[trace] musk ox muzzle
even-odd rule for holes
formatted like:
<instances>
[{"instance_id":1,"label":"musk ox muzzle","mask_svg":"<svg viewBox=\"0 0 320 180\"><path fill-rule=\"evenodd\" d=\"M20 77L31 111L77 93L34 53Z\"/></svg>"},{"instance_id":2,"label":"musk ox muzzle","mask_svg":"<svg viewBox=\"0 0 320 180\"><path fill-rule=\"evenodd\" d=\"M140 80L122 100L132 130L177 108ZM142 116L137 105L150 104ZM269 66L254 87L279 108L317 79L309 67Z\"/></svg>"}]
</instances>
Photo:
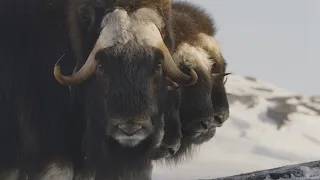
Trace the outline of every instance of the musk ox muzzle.
<instances>
[{"instance_id":1,"label":"musk ox muzzle","mask_svg":"<svg viewBox=\"0 0 320 180\"><path fill-rule=\"evenodd\" d=\"M123 121L121 120L114 120L112 121L109 129L107 129L107 135L118 141L122 146L127 146L132 147L136 146L142 141L149 137L154 131L154 129L150 119L144 119L139 122L135 122L134 120Z\"/></svg>"}]
</instances>

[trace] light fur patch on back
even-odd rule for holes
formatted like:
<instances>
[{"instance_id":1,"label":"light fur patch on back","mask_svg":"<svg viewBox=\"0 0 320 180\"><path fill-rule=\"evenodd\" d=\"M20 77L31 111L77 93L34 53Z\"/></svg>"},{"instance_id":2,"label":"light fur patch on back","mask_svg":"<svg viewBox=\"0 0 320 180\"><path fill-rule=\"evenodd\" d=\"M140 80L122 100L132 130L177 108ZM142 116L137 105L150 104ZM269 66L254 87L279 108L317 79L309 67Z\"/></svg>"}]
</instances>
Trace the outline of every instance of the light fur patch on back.
<instances>
[{"instance_id":1,"label":"light fur patch on back","mask_svg":"<svg viewBox=\"0 0 320 180\"><path fill-rule=\"evenodd\" d=\"M164 23L163 20L157 12L149 8L140 8L142 9L138 9L137 11L133 13L132 17L137 20L146 22L150 22L154 23L157 27L158 29L162 29L164 27Z\"/></svg>"},{"instance_id":2,"label":"light fur patch on back","mask_svg":"<svg viewBox=\"0 0 320 180\"><path fill-rule=\"evenodd\" d=\"M194 43L192 43L194 46L199 47L203 49L208 52L208 54L214 58L217 62L217 63L222 64L224 63L221 54L221 50L219 42L213 37L203 33L199 33L198 38Z\"/></svg>"},{"instance_id":3,"label":"light fur patch on back","mask_svg":"<svg viewBox=\"0 0 320 180\"><path fill-rule=\"evenodd\" d=\"M117 9L112 12L107 14L103 19L102 24L101 23L102 29L100 35L97 41L101 48L116 46L116 51L121 52L122 47L130 41L138 44L136 45L148 45L157 47L157 46L162 40L163 42L161 34L159 30L163 28L163 21L161 17L154 10L146 8L141 8L135 12L130 16L125 10Z\"/></svg>"},{"instance_id":4,"label":"light fur patch on back","mask_svg":"<svg viewBox=\"0 0 320 180\"><path fill-rule=\"evenodd\" d=\"M191 68L198 68L204 71L205 72L210 73L211 71L211 67L213 63L213 61L209 59L210 57L206 51L199 47L194 46L187 43L181 43L178 47L176 52L174 53L173 58L176 64L182 63L187 66Z\"/></svg>"},{"instance_id":5,"label":"light fur patch on back","mask_svg":"<svg viewBox=\"0 0 320 180\"><path fill-rule=\"evenodd\" d=\"M74 174L73 170L73 166L71 164L63 165L58 164L54 163L53 163L49 165L40 176L40 179L43 180L72 180L73 178L73 174Z\"/></svg>"}]
</instances>

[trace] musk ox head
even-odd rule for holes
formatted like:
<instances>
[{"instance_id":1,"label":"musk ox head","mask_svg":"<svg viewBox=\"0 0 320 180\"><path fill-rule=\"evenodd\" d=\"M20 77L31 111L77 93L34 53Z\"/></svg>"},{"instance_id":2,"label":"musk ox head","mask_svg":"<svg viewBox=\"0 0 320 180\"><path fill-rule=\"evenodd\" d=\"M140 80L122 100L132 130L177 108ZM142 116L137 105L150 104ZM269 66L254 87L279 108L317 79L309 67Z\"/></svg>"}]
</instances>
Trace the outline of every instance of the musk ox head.
<instances>
[{"instance_id":1,"label":"musk ox head","mask_svg":"<svg viewBox=\"0 0 320 180\"><path fill-rule=\"evenodd\" d=\"M59 60L56 64L54 71L54 75L59 83L72 86L81 84L90 80L91 84L86 87L86 91L92 95L92 97L98 95L102 106L91 112L104 114L99 116L99 121L106 121L100 124L105 125L105 135L112 138L122 145L128 147L136 146L142 141L155 134L163 119L164 106L167 88L165 81L166 77L175 82L182 85L193 85L197 80L197 74L191 68L189 72L190 76L182 72L175 64L170 54L168 49L164 43L160 32L164 25L162 18L153 9L142 8L130 14L126 10L120 9L116 9L103 15L101 19L97 18L90 18L100 22L96 28L97 33L96 40L91 42L90 50L82 67L77 70L70 76L63 75L60 71ZM86 37L80 36L82 40ZM161 134L157 137L161 138ZM93 24L93 28L95 23L88 23Z\"/></svg>"},{"instance_id":2,"label":"musk ox head","mask_svg":"<svg viewBox=\"0 0 320 180\"><path fill-rule=\"evenodd\" d=\"M181 100L180 92L175 90L169 90L168 93L166 101L165 113L164 120L164 135L160 146L154 150L153 159L154 160L159 160L163 158L167 158L172 156L179 150L180 146L180 142L182 135L181 128L181 124L180 120L179 113L180 104Z\"/></svg>"},{"instance_id":3,"label":"musk ox head","mask_svg":"<svg viewBox=\"0 0 320 180\"><path fill-rule=\"evenodd\" d=\"M189 67L193 67L198 75L198 81L192 86L184 87L180 89L182 94L180 110L180 116L182 124L182 128L183 136L190 137L196 144L209 139L207 133L212 137L215 131L215 128L220 126L229 118L229 106L224 85L226 81L224 81L225 76L230 73L225 73L227 65L220 51L218 42L211 36L201 33L200 32L197 39L191 44L187 43L183 43L179 45L177 50L173 57Z\"/></svg>"}]
</instances>

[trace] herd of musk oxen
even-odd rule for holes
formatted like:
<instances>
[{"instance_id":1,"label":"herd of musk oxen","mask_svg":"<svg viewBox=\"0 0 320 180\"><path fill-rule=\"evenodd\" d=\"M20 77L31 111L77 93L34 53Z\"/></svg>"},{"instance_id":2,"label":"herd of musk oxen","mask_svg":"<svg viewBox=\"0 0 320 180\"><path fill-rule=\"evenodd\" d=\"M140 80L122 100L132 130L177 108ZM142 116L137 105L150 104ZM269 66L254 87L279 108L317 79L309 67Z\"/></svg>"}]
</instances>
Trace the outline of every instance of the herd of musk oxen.
<instances>
[{"instance_id":1,"label":"herd of musk oxen","mask_svg":"<svg viewBox=\"0 0 320 180\"><path fill-rule=\"evenodd\" d=\"M229 118L229 108L225 89L226 63L215 38L215 26L212 18L200 7L195 4L165 0L6 0L0 2L0 180L142 180L151 179L152 163L163 162L178 164L192 155L193 149L214 136L217 127L221 126Z\"/></svg>"}]
</instances>

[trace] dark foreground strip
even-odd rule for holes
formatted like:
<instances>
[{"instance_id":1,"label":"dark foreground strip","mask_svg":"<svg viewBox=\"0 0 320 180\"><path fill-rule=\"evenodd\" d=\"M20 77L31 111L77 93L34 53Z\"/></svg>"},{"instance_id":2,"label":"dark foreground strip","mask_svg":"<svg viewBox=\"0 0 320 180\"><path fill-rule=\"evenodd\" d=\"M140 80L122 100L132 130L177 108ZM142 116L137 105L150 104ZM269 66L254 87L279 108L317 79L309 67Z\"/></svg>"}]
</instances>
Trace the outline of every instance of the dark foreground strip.
<instances>
[{"instance_id":1,"label":"dark foreground strip","mask_svg":"<svg viewBox=\"0 0 320 180\"><path fill-rule=\"evenodd\" d=\"M232 176L220 178L212 179L210 180L320 180L320 161L314 161L312 162L302 163L298 164L285 166L277 168L270 169L248 173Z\"/></svg>"}]
</instances>

